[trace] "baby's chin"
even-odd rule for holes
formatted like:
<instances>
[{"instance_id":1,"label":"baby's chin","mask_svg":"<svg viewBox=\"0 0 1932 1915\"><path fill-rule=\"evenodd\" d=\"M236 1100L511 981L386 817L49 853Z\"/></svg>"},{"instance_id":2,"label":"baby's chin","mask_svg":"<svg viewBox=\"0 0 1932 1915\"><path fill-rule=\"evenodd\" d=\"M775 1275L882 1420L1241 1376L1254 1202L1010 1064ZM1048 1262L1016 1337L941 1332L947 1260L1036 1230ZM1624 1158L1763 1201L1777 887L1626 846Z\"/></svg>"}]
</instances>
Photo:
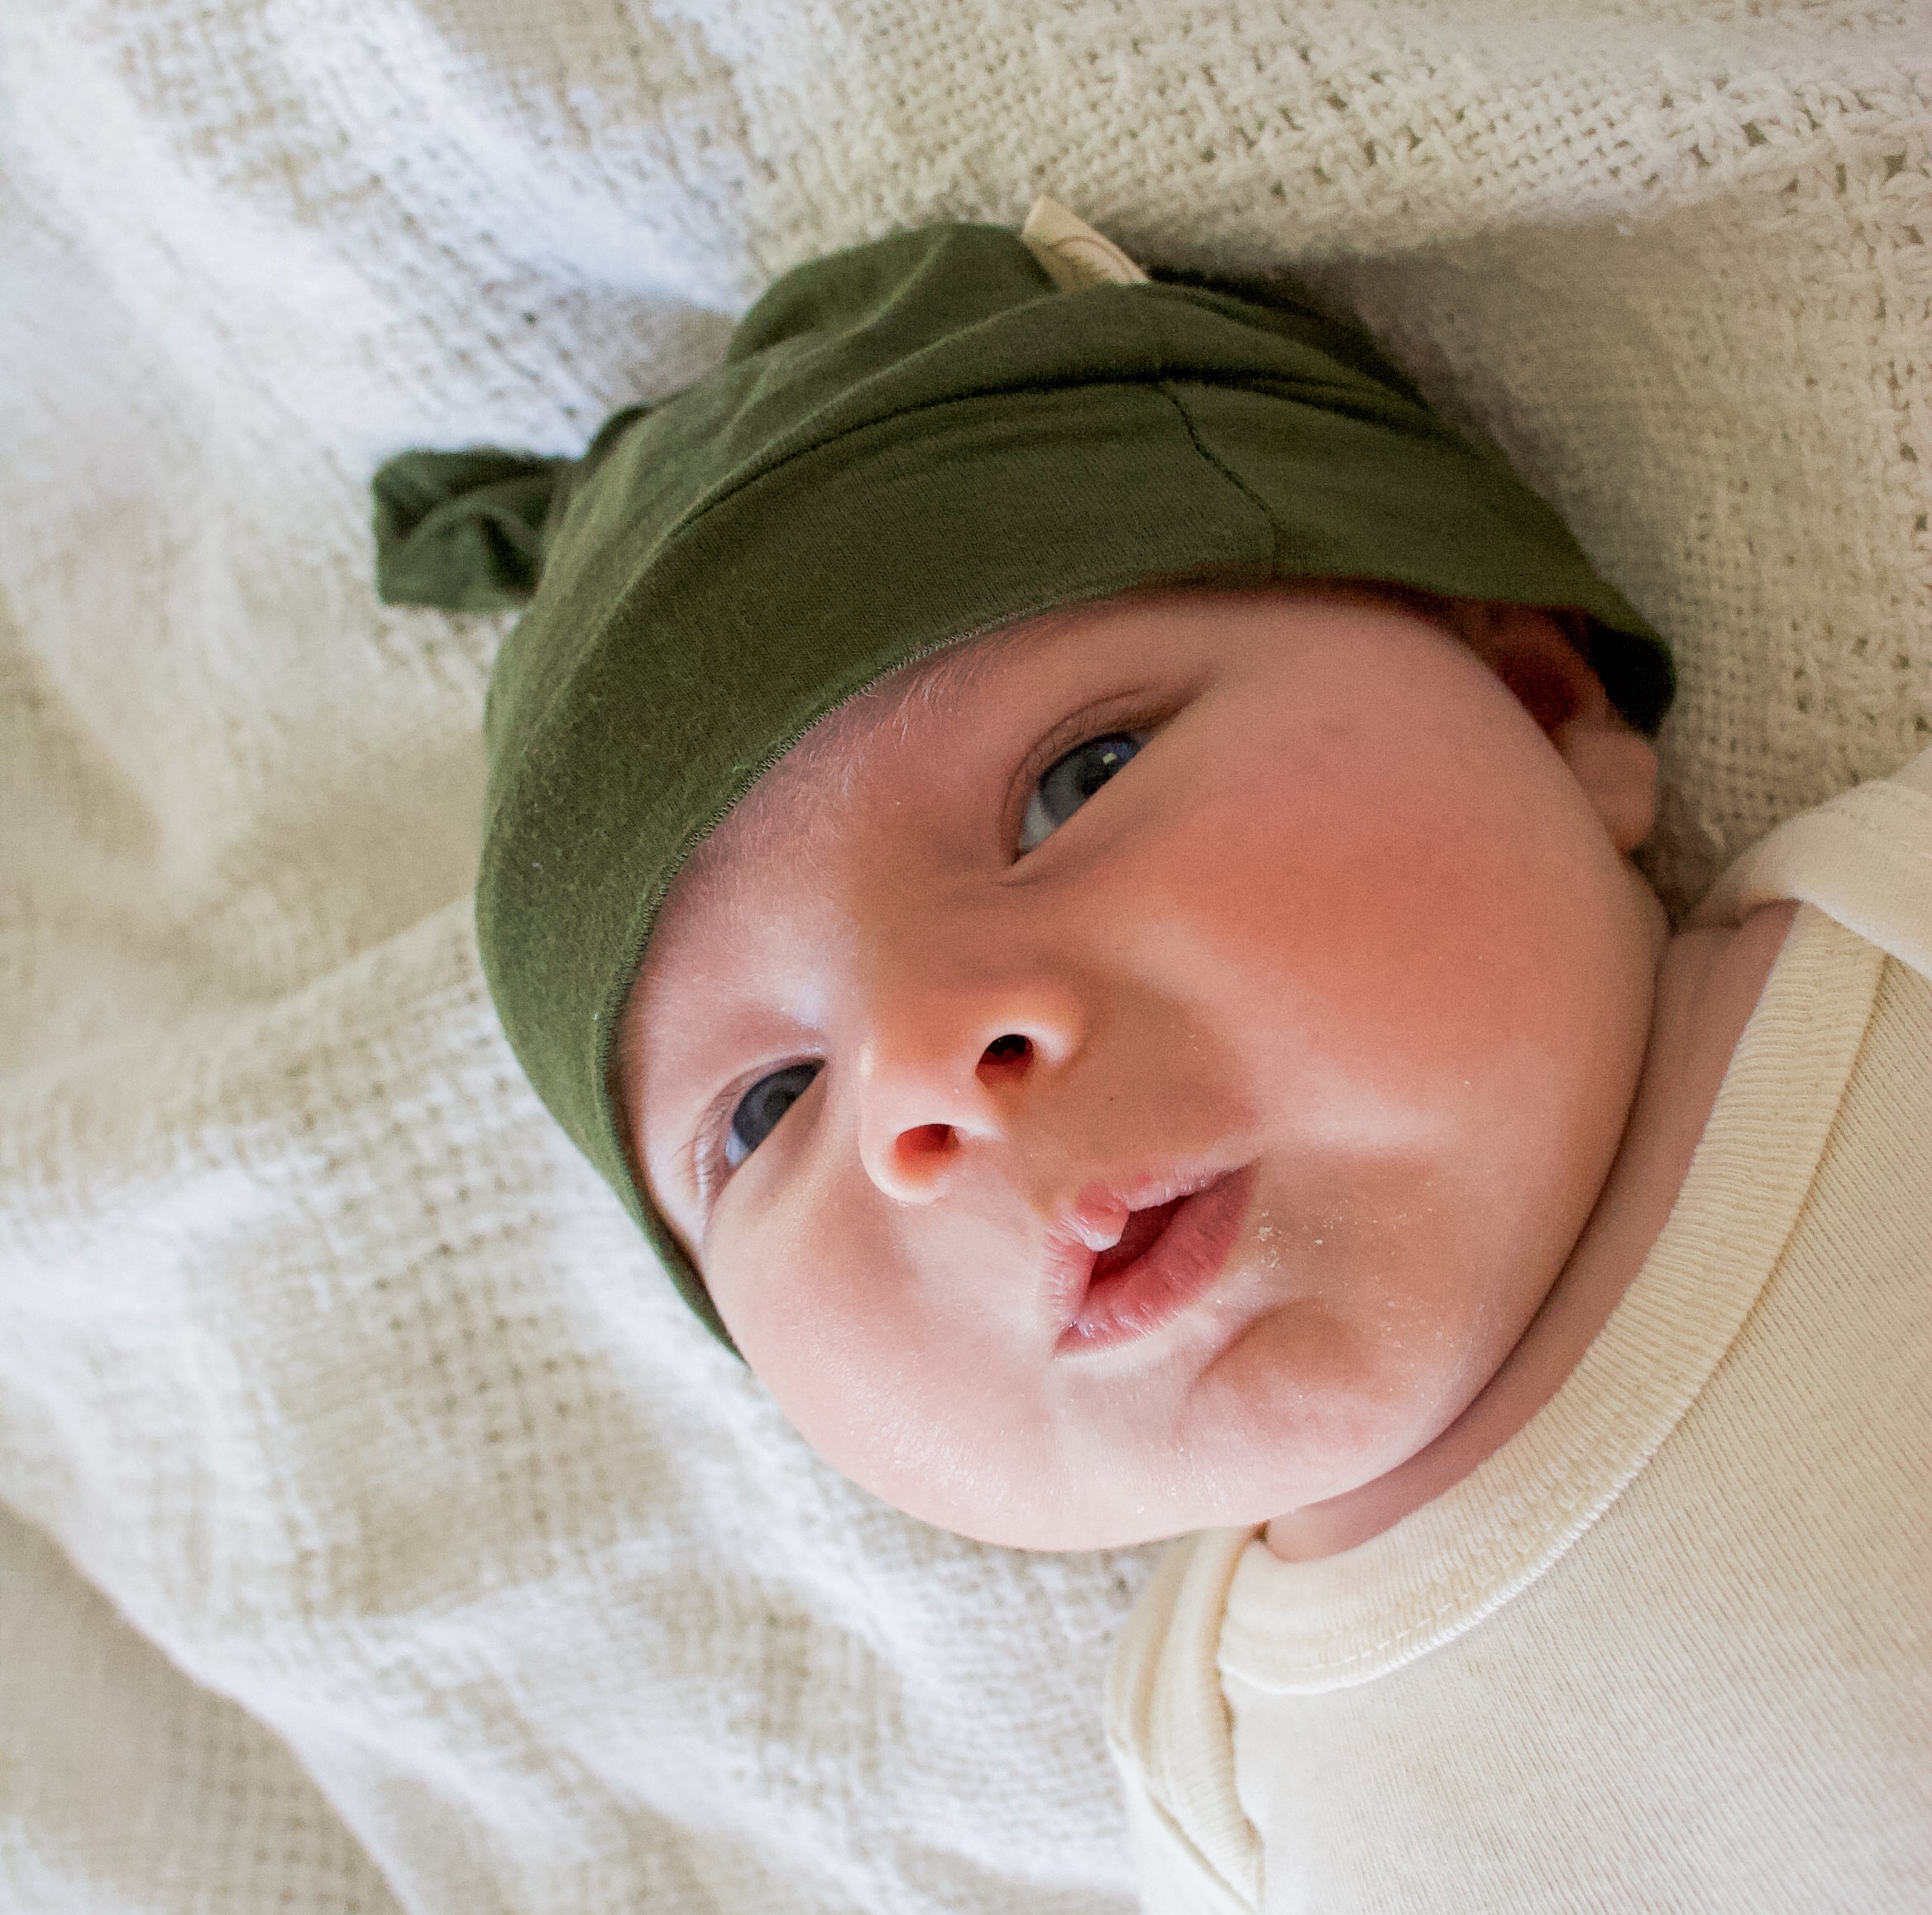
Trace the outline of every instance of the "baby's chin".
<instances>
[{"instance_id":1,"label":"baby's chin","mask_svg":"<svg viewBox=\"0 0 1932 1915\"><path fill-rule=\"evenodd\" d=\"M1331 1406L1326 1415L1256 1414L1251 1406L1238 1423L1186 1457L1152 1459L1143 1471L1093 1468L1078 1492L1064 1489L1064 1472L992 1484L982 1478L971 1496L950 1495L928 1484L860 1482L906 1515L982 1544L1032 1552L1069 1553L1131 1548L1210 1529L1258 1527L1346 1494L1383 1477L1425 1448L1454 1417L1438 1406L1394 1416L1344 1405Z\"/></svg>"}]
</instances>

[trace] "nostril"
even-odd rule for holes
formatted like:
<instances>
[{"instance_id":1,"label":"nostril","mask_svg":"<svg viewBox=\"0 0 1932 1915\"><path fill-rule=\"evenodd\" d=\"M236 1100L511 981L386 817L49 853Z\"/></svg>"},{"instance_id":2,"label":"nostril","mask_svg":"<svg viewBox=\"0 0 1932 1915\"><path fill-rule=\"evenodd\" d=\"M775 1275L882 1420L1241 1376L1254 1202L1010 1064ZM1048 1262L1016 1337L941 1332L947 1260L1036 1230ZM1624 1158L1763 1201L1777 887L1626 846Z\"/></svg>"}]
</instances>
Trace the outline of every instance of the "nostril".
<instances>
[{"instance_id":1,"label":"nostril","mask_svg":"<svg viewBox=\"0 0 1932 1915\"><path fill-rule=\"evenodd\" d=\"M1031 1041L1022 1035L1007 1034L997 1038L986 1047L983 1060L1001 1063L1024 1061L1031 1054L1032 1048Z\"/></svg>"},{"instance_id":2,"label":"nostril","mask_svg":"<svg viewBox=\"0 0 1932 1915\"><path fill-rule=\"evenodd\" d=\"M954 1142L951 1127L942 1123L930 1123L912 1127L901 1134L900 1146L902 1151L911 1159L928 1159L945 1156L952 1149Z\"/></svg>"}]
</instances>

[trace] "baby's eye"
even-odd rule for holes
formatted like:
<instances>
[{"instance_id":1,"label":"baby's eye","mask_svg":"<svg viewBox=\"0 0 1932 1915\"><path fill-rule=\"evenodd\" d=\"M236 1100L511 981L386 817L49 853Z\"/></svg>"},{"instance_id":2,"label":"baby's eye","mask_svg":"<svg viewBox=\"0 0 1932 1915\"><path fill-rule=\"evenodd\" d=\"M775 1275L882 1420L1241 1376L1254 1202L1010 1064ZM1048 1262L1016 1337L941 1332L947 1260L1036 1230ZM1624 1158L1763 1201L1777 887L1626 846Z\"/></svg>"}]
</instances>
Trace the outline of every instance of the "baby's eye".
<instances>
[{"instance_id":1,"label":"baby's eye","mask_svg":"<svg viewBox=\"0 0 1932 1915\"><path fill-rule=\"evenodd\" d=\"M735 1168L764 1140L794 1101L801 1095L822 1066L815 1061L792 1065L760 1079L738 1103L730 1119L723 1143L723 1156L727 1167Z\"/></svg>"},{"instance_id":2,"label":"baby's eye","mask_svg":"<svg viewBox=\"0 0 1932 1915\"><path fill-rule=\"evenodd\" d=\"M1038 780L1022 822L1018 848L1021 853L1031 850L1126 764L1140 749L1140 740L1127 732L1100 735L1079 745L1060 758Z\"/></svg>"}]
</instances>

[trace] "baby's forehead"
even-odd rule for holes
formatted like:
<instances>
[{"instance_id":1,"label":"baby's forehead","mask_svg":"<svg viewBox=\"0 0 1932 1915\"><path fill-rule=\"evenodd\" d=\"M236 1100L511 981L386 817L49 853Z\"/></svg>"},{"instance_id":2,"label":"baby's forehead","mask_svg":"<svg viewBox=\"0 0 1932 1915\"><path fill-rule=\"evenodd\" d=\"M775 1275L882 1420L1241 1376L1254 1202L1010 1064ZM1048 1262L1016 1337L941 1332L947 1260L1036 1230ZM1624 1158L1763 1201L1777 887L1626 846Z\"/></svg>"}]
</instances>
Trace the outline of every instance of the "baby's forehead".
<instances>
[{"instance_id":1,"label":"baby's forehead","mask_svg":"<svg viewBox=\"0 0 1932 1915\"><path fill-rule=\"evenodd\" d=\"M1024 665L1025 655L1080 616L1098 618L1103 608L1088 606L1044 615L966 639L892 671L821 718L762 777L686 859L667 899L667 911L722 899L739 872L766 859L782 830L788 840L802 837L806 852L850 801L854 784L871 758L902 741L914 714L941 715L957 706L997 670Z\"/></svg>"},{"instance_id":2,"label":"baby's forehead","mask_svg":"<svg viewBox=\"0 0 1932 1915\"><path fill-rule=\"evenodd\" d=\"M1098 677L1109 667L1125 620L1141 627L1141 644L1160 634L1162 617L1234 599L1266 596L1284 614L1297 603L1313 610L1337 599L1428 614L1433 596L1366 581L1278 581L1259 593L1214 586L1158 584L1057 608L965 639L887 674L820 718L751 788L681 866L660 910L640 978L661 977L687 960L686 946L701 925L705 949L720 936L748 934L781 847L786 886L794 897L810 891L839 821L849 813L862 780L906 744L915 721L952 717L970 724L976 699L1020 697L1030 686L1052 686L1054 697L1078 696L1084 669ZM927 723L916 746L928 749L932 735Z\"/></svg>"}]
</instances>

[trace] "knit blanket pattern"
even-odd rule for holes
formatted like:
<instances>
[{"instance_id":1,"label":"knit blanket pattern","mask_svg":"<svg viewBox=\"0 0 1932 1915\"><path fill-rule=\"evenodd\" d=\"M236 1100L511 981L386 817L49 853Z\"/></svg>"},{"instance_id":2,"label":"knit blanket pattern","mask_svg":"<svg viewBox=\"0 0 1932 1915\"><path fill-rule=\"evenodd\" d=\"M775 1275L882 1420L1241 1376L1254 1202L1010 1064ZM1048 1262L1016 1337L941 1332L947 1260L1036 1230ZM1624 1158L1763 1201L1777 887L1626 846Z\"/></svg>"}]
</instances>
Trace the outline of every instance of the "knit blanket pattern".
<instances>
[{"instance_id":1,"label":"knit blanket pattern","mask_svg":"<svg viewBox=\"0 0 1932 1915\"><path fill-rule=\"evenodd\" d=\"M1059 1558L983 1549L897 1516L816 1462L741 1369L689 1321L617 1204L535 1104L492 1019L471 932L486 671L504 621L383 608L372 595L367 478L396 449L487 443L574 454L609 409L695 381L775 275L820 252L944 217L1017 223L1046 192L1145 262L1246 275L1291 268L1371 324L1437 404L1497 442L1679 652L1684 688L1663 740L1667 802L1645 868L1676 911L1762 831L1932 742L1932 8L1920 0L41 0L0 9L0 1909L81 1915L595 1915L624 1911L1127 1915L1134 1898L1098 1717L1109 1646L1155 1551Z\"/></svg>"}]
</instances>

